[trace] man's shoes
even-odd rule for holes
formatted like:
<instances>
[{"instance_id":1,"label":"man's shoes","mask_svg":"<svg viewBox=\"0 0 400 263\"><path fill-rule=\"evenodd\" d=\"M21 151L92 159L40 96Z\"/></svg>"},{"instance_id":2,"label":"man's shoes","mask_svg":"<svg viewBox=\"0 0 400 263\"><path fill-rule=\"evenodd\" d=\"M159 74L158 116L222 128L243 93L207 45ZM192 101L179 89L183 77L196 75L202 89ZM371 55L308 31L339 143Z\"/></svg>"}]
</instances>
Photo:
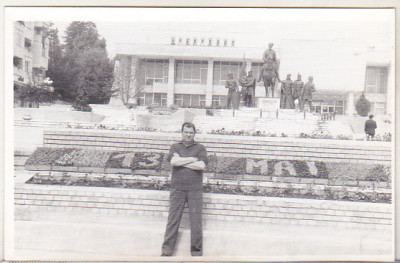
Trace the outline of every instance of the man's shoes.
<instances>
[{"instance_id":1,"label":"man's shoes","mask_svg":"<svg viewBox=\"0 0 400 263\"><path fill-rule=\"evenodd\" d=\"M200 251L192 251L191 254L193 256L202 256L202 252Z\"/></svg>"},{"instance_id":2,"label":"man's shoes","mask_svg":"<svg viewBox=\"0 0 400 263\"><path fill-rule=\"evenodd\" d=\"M162 252L161 257L167 257L171 256L171 254L163 253Z\"/></svg>"}]
</instances>

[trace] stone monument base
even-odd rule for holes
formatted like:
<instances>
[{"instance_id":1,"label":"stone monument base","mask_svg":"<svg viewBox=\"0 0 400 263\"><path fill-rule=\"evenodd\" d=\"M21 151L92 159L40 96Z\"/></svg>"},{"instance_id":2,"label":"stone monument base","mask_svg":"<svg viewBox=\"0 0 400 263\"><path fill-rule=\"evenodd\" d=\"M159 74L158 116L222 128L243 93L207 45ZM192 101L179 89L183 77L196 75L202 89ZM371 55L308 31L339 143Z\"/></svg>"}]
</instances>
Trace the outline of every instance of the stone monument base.
<instances>
[{"instance_id":1,"label":"stone monument base","mask_svg":"<svg viewBox=\"0 0 400 263\"><path fill-rule=\"evenodd\" d=\"M260 109L264 112L272 112L276 113L277 110L279 110L280 104L280 99L278 98L259 98L258 101L258 108Z\"/></svg>"}]
</instances>

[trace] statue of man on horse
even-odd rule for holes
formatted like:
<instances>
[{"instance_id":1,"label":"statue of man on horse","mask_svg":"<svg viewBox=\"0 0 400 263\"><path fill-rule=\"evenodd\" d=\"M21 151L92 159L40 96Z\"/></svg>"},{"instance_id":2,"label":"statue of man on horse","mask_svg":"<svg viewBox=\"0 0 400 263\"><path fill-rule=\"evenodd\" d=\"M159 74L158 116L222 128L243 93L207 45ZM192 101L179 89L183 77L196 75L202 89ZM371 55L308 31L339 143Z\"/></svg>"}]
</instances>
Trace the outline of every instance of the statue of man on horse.
<instances>
[{"instance_id":1,"label":"statue of man on horse","mask_svg":"<svg viewBox=\"0 0 400 263\"><path fill-rule=\"evenodd\" d=\"M265 61L265 62L260 72L259 77L257 81L260 82L262 78L264 84L266 96L267 98L269 93L269 88L271 88L271 96L273 99L274 95L274 89L276 80L281 81L276 67L276 63L272 55L267 55Z\"/></svg>"}]
</instances>

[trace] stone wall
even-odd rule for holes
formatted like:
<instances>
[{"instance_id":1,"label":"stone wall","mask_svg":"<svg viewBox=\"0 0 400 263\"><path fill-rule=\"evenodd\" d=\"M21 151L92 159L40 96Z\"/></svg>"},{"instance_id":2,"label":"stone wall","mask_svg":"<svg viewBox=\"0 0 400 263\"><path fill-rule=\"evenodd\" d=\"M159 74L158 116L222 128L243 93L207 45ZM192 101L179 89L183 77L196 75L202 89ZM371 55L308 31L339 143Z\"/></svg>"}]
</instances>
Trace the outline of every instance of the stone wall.
<instances>
[{"instance_id":1,"label":"stone wall","mask_svg":"<svg viewBox=\"0 0 400 263\"><path fill-rule=\"evenodd\" d=\"M288 138L264 137L215 135L203 134L198 134L196 140L202 143L207 147L208 153L226 157L239 157L286 160L323 161L346 163L368 163L391 164L391 143L374 141L368 142L363 141L306 139ZM143 152L167 152L171 144L181 139L181 135L177 133L128 132L106 131L86 131L65 130L61 131L44 131L44 146L58 148L82 148L102 150L113 150Z\"/></svg>"},{"instance_id":2,"label":"stone wall","mask_svg":"<svg viewBox=\"0 0 400 263\"><path fill-rule=\"evenodd\" d=\"M303 225L382 229L390 229L392 222L391 215L393 207L389 204L383 204L352 202L278 198L212 194L204 194L204 220L221 220L286 224L298 224ZM89 211L94 213L117 214L129 214L166 217L168 212L168 203L169 193L165 191L139 190L131 189L99 188L95 187L19 184L15 185L15 204L34 211L40 208L52 211ZM188 211L185 209L186 217Z\"/></svg>"}]
</instances>

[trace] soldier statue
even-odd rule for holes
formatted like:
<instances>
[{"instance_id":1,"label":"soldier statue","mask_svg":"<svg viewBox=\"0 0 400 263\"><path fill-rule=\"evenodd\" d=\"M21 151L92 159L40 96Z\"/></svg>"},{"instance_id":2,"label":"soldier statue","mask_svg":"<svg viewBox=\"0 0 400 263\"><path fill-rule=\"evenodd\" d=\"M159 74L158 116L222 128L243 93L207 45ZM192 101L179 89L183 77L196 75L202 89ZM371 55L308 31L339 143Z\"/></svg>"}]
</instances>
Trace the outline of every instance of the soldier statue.
<instances>
[{"instance_id":1,"label":"soldier statue","mask_svg":"<svg viewBox=\"0 0 400 263\"><path fill-rule=\"evenodd\" d=\"M304 85L304 83L301 79L302 76L299 73L297 76L297 80L293 82L293 85L292 92L294 103L295 101L296 111L298 111L300 106L301 104L302 106L301 95Z\"/></svg>"},{"instance_id":2,"label":"soldier statue","mask_svg":"<svg viewBox=\"0 0 400 263\"><path fill-rule=\"evenodd\" d=\"M301 109L303 112L304 108L305 103L308 103L310 112L312 112L312 93L316 91L315 86L315 85L313 82L313 76L309 76L308 81L304 86L303 90L301 94L301 102L302 100Z\"/></svg>"},{"instance_id":3,"label":"soldier statue","mask_svg":"<svg viewBox=\"0 0 400 263\"><path fill-rule=\"evenodd\" d=\"M291 74L287 74L287 76L286 80L283 80L281 86L281 93L280 108L285 109L294 109L294 102L293 98L292 89L293 83L291 79Z\"/></svg>"},{"instance_id":4,"label":"soldier statue","mask_svg":"<svg viewBox=\"0 0 400 263\"><path fill-rule=\"evenodd\" d=\"M238 87L237 81L233 79L233 75L234 74L230 73L228 74L228 78L225 83L225 88L229 89L228 90L228 94L227 105L228 109L231 109L233 104L233 97L235 92L237 91Z\"/></svg>"},{"instance_id":5,"label":"soldier statue","mask_svg":"<svg viewBox=\"0 0 400 263\"><path fill-rule=\"evenodd\" d=\"M272 49L273 45L273 43L269 43L268 45L268 49L264 51L263 56L264 63L268 62L266 61L272 58L273 62L277 62L276 54L274 50Z\"/></svg>"},{"instance_id":6,"label":"soldier statue","mask_svg":"<svg viewBox=\"0 0 400 263\"><path fill-rule=\"evenodd\" d=\"M246 75L243 79L239 80L239 82L242 87L242 91L241 91L244 102L246 107L252 107L254 106L255 88L256 84L256 80L252 75L252 71L249 71L247 77Z\"/></svg>"}]
</instances>

